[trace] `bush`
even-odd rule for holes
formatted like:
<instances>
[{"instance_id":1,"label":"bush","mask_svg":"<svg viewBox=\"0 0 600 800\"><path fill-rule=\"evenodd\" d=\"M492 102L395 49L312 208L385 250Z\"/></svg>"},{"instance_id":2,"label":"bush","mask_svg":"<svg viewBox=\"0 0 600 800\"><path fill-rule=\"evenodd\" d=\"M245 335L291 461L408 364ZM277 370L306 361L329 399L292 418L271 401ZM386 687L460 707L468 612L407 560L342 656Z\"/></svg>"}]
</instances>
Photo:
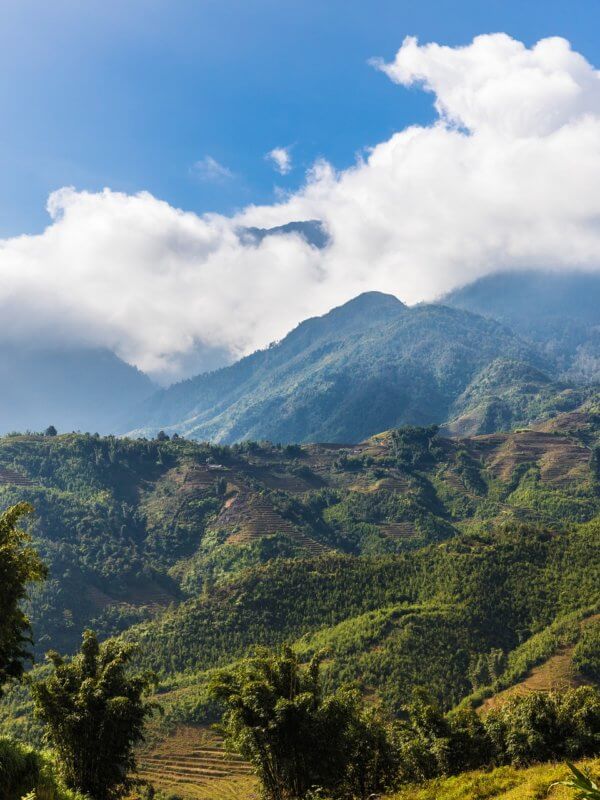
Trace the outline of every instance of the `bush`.
<instances>
[{"instance_id":1,"label":"bush","mask_svg":"<svg viewBox=\"0 0 600 800\"><path fill-rule=\"evenodd\" d=\"M511 698L507 703L491 711L485 719L485 728L494 748L494 759L497 764L510 764L514 766L524 766L535 762L595 755L600 747L600 692L593 687L580 687L562 692L545 693L537 692Z\"/></svg>"},{"instance_id":2,"label":"bush","mask_svg":"<svg viewBox=\"0 0 600 800\"><path fill-rule=\"evenodd\" d=\"M69 791L62 786L55 773L52 763L48 757L35 751L31 748L5 738L0 738L0 800L19 800L30 793L35 793L36 800L79 800L80 796Z\"/></svg>"}]
</instances>

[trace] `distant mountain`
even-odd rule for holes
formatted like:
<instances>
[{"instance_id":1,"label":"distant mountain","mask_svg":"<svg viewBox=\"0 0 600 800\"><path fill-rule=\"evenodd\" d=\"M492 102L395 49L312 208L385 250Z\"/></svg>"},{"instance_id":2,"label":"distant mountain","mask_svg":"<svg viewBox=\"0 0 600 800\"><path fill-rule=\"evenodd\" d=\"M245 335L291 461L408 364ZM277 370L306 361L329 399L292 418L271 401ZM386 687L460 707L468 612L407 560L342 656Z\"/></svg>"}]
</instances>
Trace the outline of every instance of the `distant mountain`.
<instances>
[{"instance_id":1,"label":"distant mountain","mask_svg":"<svg viewBox=\"0 0 600 800\"><path fill-rule=\"evenodd\" d=\"M241 229L240 234L245 242L250 242L259 243L265 238L269 236L296 233L303 237L308 243L317 248L321 249L327 245L329 241L329 236L322 222L318 220L307 220L303 221L293 221L282 225L269 228L247 227Z\"/></svg>"},{"instance_id":2,"label":"distant mountain","mask_svg":"<svg viewBox=\"0 0 600 800\"><path fill-rule=\"evenodd\" d=\"M422 305L410 309L393 296L370 291L323 316L303 322L281 342L218 371L193 378L156 393L138 409L125 429L144 436L163 429L200 439L224 442L267 439L280 442L335 441L358 441L381 430L405 424L425 425L446 420L454 403L480 371L500 357L521 361L542 369L544 362L531 347L501 324L466 311L435 305Z\"/></svg>"},{"instance_id":3,"label":"distant mountain","mask_svg":"<svg viewBox=\"0 0 600 800\"><path fill-rule=\"evenodd\" d=\"M150 395L156 387L147 376L121 360L110 351L98 349L48 350L32 350L14 345L1 345L0 350L0 433L30 430L43 430L51 424L61 431L77 430L104 433L114 432L117 418L124 408L138 403Z\"/></svg>"},{"instance_id":4,"label":"distant mountain","mask_svg":"<svg viewBox=\"0 0 600 800\"><path fill-rule=\"evenodd\" d=\"M600 274L585 272L561 273L529 271L500 273L480 279L445 296L441 301L445 304L496 319L508 325L517 333L533 342L553 361L564 378L585 383L600 382Z\"/></svg>"}]
</instances>

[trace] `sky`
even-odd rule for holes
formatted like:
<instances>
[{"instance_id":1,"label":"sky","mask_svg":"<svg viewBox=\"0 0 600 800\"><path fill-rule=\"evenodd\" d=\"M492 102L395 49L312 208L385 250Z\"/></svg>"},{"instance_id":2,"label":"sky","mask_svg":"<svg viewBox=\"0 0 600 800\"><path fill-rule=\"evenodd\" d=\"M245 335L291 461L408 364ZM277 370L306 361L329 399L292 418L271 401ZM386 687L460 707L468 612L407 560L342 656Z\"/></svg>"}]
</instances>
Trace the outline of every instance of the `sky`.
<instances>
[{"instance_id":1,"label":"sky","mask_svg":"<svg viewBox=\"0 0 600 800\"><path fill-rule=\"evenodd\" d=\"M600 8L596 0L463 1L297 0L80 0L3 0L0 10L0 236L38 232L49 222L45 208L49 193L65 185L92 191L108 187L131 194L144 189L182 209L229 213L251 202L270 202L279 187L290 189L302 182L303 172L318 157L324 157L340 169L352 164L358 151L385 139L404 126L432 119L431 97L412 91L400 91L367 65L370 57L392 58L406 35L451 45L466 44L477 34L504 31L528 44L551 35L563 36L593 63L600 64ZM278 173L264 156L275 148L290 148L294 166L285 176ZM220 178L196 167L212 158L228 172Z\"/></svg>"},{"instance_id":2,"label":"sky","mask_svg":"<svg viewBox=\"0 0 600 800\"><path fill-rule=\"evenodd\" d=\"M231 360L279 338L300 321L369 288L389 291L410 302L429 300L462 283L501 268L596 268L600 260L600 104L598 90L600 4L595 0L521 2L486 0L355 1L109 0L2 0L0 20L0 339L107 347L164 383L200 369L204 355L216 352ZM318 251L295 235L268 237L257 246L242 243L236 232L245 225L265 227L313 217L325 221L331 245Z\"/></svg>"}]
</instances>

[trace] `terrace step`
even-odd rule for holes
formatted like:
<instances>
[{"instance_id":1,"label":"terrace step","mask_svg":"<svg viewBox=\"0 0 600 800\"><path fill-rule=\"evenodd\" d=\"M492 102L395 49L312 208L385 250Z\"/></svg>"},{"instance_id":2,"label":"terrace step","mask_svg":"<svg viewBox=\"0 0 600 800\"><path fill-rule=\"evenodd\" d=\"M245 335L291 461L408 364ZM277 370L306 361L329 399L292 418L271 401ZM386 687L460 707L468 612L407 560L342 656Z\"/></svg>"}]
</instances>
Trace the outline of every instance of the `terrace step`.
<instances>
[{"instance_id":1,"label":"terrace step","mask_svg":"<svg viewBox=\"0 0 600 800\"><path fill-rule=\"evenodd\" d=\"M0 468L0 484L6 485L7 484L21 486L31 486L33 483L30 478L19 473L14 470L6 468Z\"/></svg>"}]
</instances>

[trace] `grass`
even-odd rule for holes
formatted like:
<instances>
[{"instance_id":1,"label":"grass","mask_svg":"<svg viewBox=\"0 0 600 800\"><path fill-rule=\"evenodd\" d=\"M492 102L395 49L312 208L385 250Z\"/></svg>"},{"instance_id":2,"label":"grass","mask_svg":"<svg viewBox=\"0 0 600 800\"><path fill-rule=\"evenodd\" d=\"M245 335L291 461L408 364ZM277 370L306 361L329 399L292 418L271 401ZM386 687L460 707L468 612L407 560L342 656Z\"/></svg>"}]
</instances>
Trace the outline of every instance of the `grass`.
<instances>
[{"instance_id":1,"label":"grass","mask_svg":"<svg viewBox=\"0 0 600 800\"><path fill-rule=\"evenodd\" d=\"M572 790L556 786L549 790L552 783L571 777L566 763L537 765L526 769L518 769L511 767L502 767L489 771L477 771L465 773L458 776L430 781L420 786L408 787L398 793L388 796L386 800L546 800L575 800ZM600 774L600 759L593 759L576 763L578 767L594 775Z\"/></svg>"}]
</instances>

